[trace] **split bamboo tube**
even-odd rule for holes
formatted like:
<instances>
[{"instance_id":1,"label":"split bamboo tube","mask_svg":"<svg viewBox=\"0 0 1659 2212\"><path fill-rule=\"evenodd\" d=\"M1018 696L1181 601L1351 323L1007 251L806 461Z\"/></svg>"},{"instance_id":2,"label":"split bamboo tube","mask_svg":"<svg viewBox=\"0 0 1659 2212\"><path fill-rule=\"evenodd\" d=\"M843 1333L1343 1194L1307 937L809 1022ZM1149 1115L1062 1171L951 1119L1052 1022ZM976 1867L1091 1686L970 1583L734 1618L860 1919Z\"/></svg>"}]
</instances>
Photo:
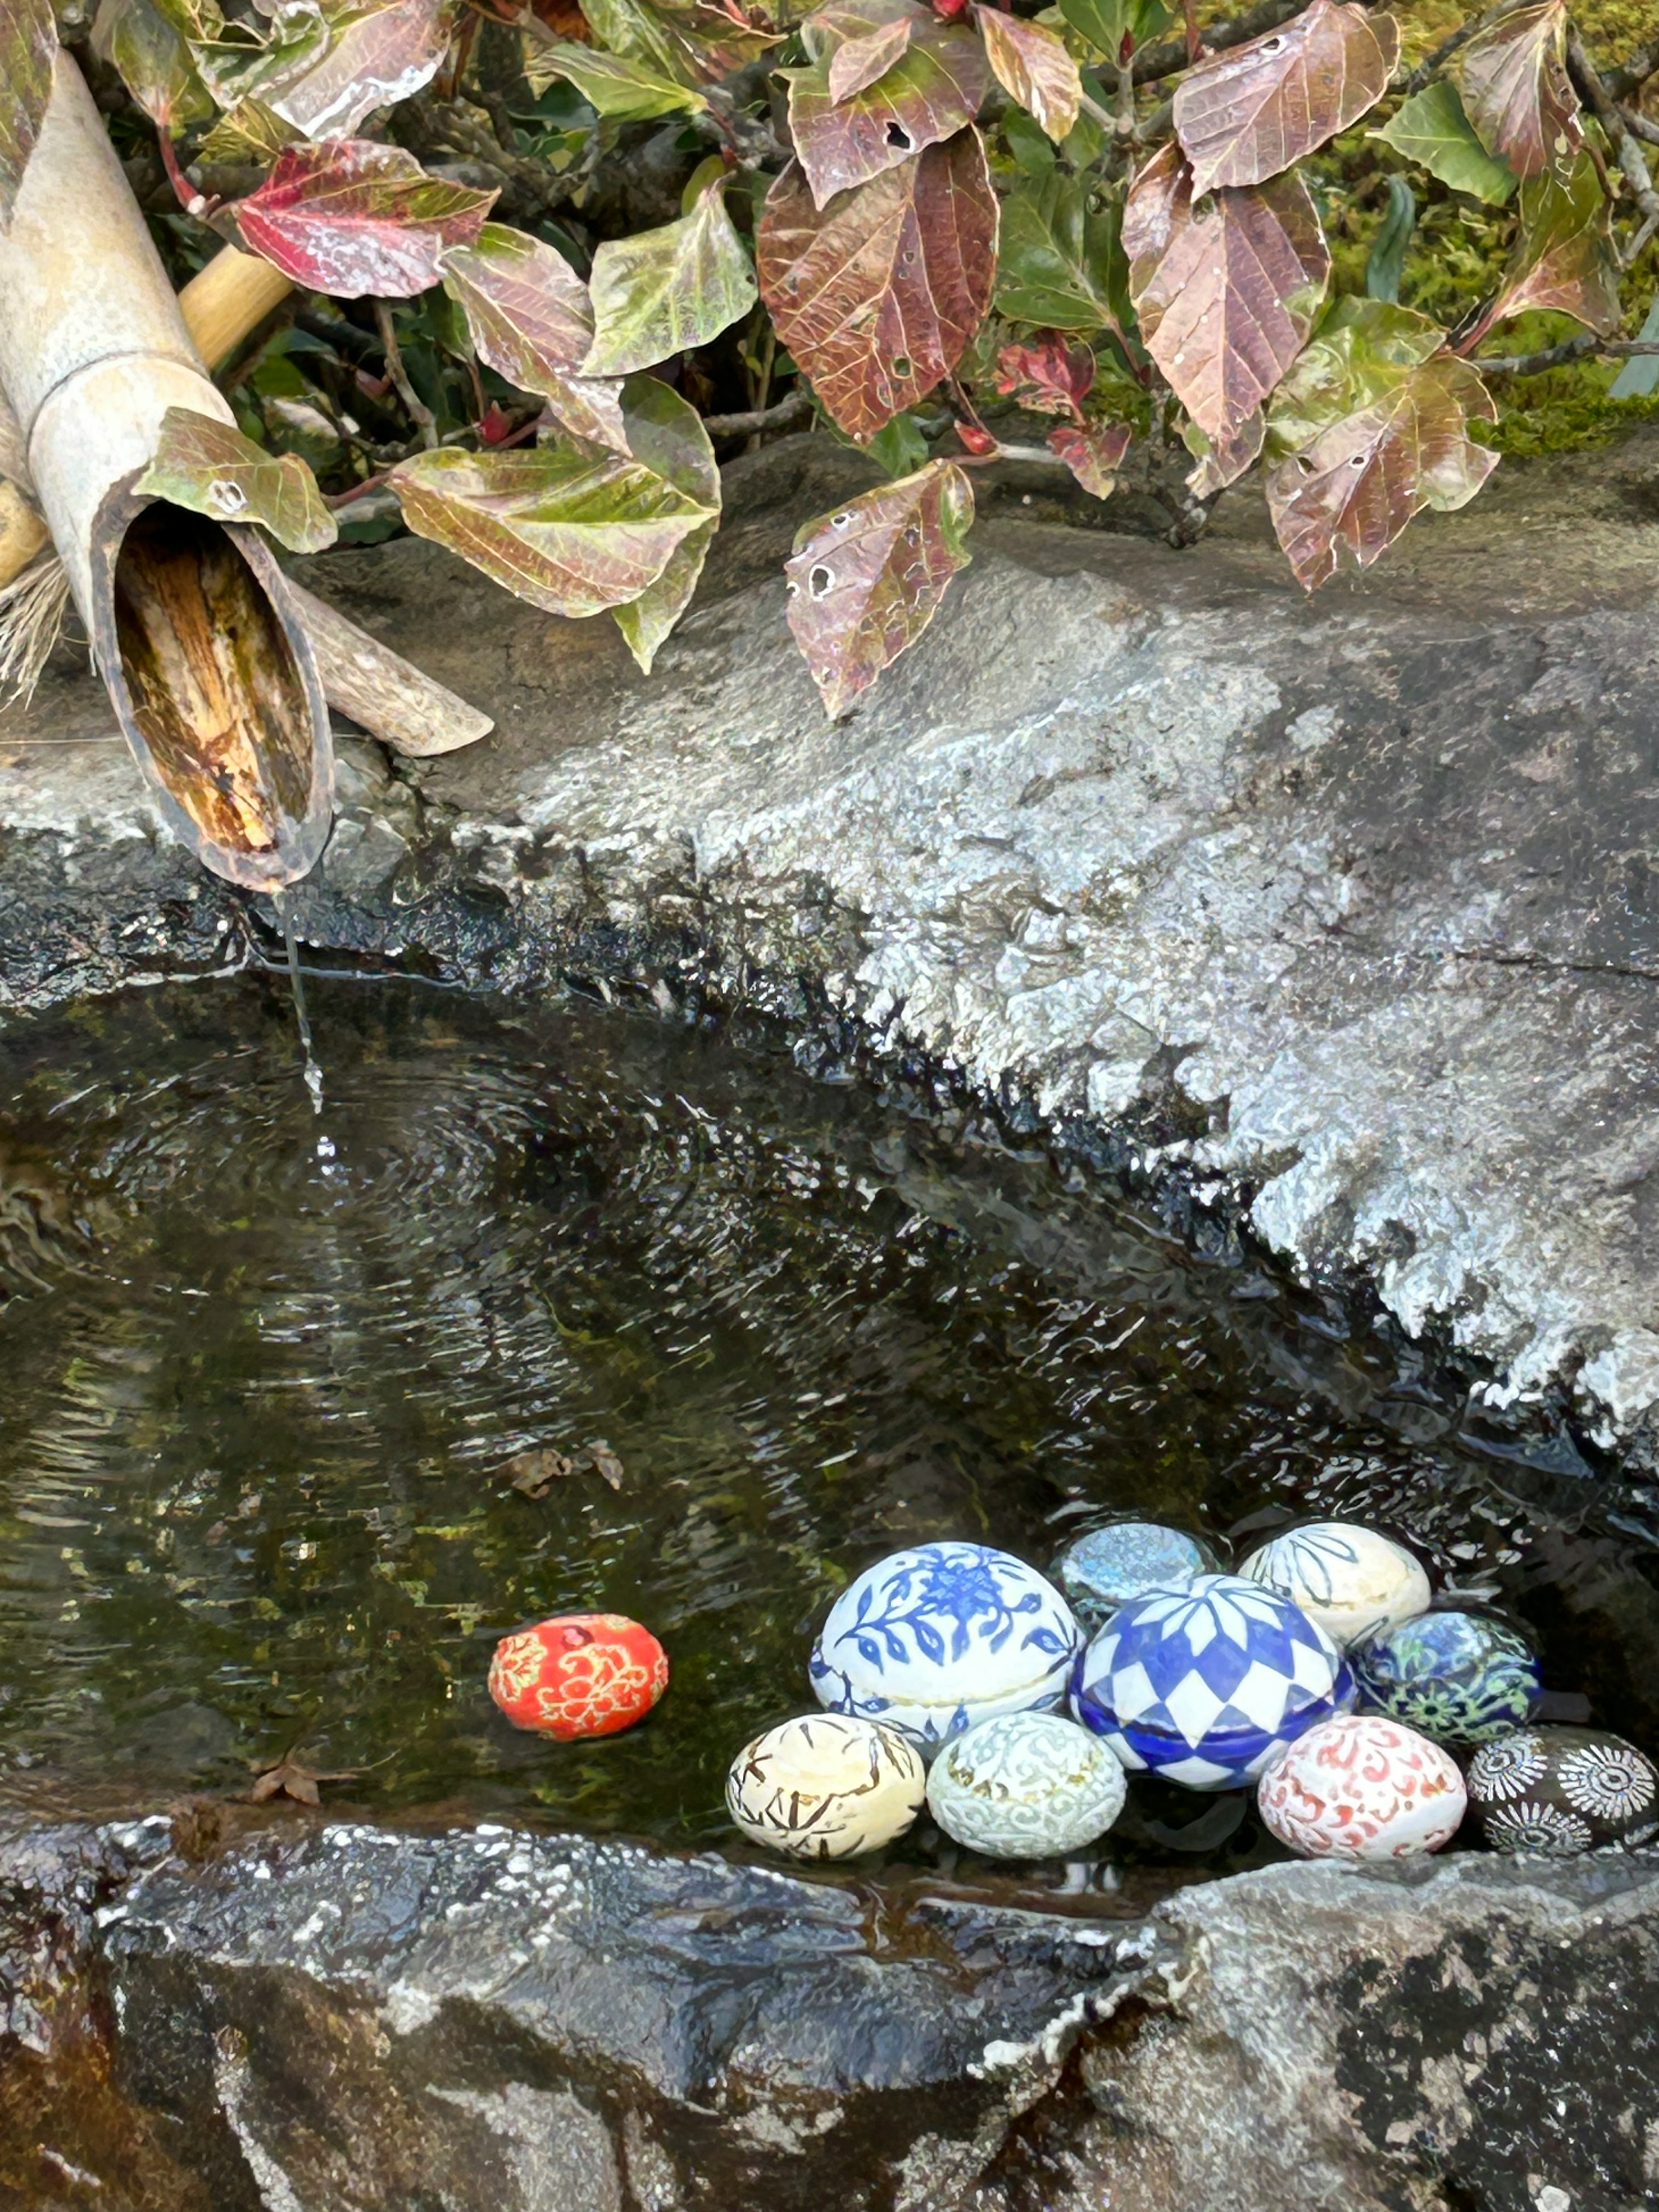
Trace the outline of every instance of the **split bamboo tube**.
<instances>
[{"instance_id":1,"label":"split bamboo tube","mask_svg":"<svg viewBox=\"0 0 1659 2212\"><path fill-rule=\"evenodd\" d=\"M123 732L171 827L219 875L264 891L303 877L319 856L332 818L332 753L328 714L314 658L275 562L255 533L135 496L131 487L153 455L164 414L175 404L228 422L232 410L206 376L97 110L72 59L59 52L52 101L0 246L0 379L22 431L29 472Z\"/></svg>"}]
</instances>

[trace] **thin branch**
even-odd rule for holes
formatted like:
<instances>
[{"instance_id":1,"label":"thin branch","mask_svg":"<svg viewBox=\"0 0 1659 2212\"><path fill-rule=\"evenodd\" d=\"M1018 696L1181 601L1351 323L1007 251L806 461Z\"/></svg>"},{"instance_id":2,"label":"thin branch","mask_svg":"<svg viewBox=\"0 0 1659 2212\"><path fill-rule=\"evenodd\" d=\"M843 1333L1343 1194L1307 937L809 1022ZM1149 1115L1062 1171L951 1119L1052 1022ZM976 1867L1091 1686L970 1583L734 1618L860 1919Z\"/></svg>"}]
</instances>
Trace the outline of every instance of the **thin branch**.
<instances>
[{"instance_id":1,"label":"thin branch","mask_svg":"<svg viewBox=\"0 0 1659 2212\"><path fill-rule=\"evenodd\" d=\"M1624 122L1633 136L1659 148L1659 125L1638 111L1620 106L1620 112Z\"/></svg>"},{"instance_id":2,"label":"thin branch","mask_svg":"<svg viewBox=\"0 0 1659 2212\"><path fill-rule=\"evenodd\" d=\"M811 392L803 386L799 386L781 400L770 406L704 418L704 428L711 438L748 435L769 430L787 429L809 419L814 411Z\"/></svg>"},{"instance_id":3,"label":"thin branch","mask_svg":"<svg viewBox=\"0 0 1659 2212\"><path fill-rule=\"evenodd\" d=\"M1258 0L1258 3L1237 17L1204 28L1203 46L1211 52L1224 52L1272 30L1304 9L1307 0ZM1135 84L1151 83L1190 68L1194 58L1185 35L1141 49L1133 58L1132 75Z\"/></svg>"},{"instance_id":4,"label":"thin branch","mask_svg":"<svg viewBox=\"0 0 1659 2212\"><path fill-rule=\"evenodd\" d=\"M386 359L387 370L408 413L419 428L423 445L429 449L440 443L434 414L417 396L408 377L397 339L391 306L384 299L376 298L372 304Z\"/></svg>"},{"instance_id":5,"label":"thin branch","mask_svg":"<svg viewBox=\"0 0 1659 2212\"><path fill-rule=\"evenodd\" d=\"M1498 4L1487 9L1482 15L1472 17L1449 35L1409 74L1399 89L1407 96L1423 88L1455 52L1507 13L1514 0L1498 0Z\"/></svg>"},{"instance_id":6,"label":"thin branch","mask_svg":"<svg viewBox=\"0 0 1659 2212\"><path fill-rule=\"evenodd\" d=\"M1617 67L1605 72L1604 82L1609 93L1616 99L1624 100L1635 92L1650 77L1659 73L1659 38L1656 38L1634 52L1622 67Z\"/></svg>"},{"instance_id":7,"label":"thin branch","mask_svg":"<svg viewBox=\"0 0 1659 2212\"><path fill-rule=\"evenodd\" d=\"M1589 332L1581 332L1549 348L1527 355L1501 357L1477 356L1471 357L1471 365L1489 374L1534 375L1591 356L1614 359L1638 358L1659 355L1659 340L1603 340Z\"/></svg>"},{"instance_id":8,"label":"thin branch","mask_svg":"<svg viewBox=\"0 0 1659 2212\"><path fill-rule=\"evenodd\" d=\"M1631 190L1644 222L1626 262L1626 266L1659 227L1659 193L1656 193L1645 156L1587 52L1576 26L1567 33L1568 69L1579 92L1587 99L1611 143L1617 163Z\"/></svg>"}]
</instances>

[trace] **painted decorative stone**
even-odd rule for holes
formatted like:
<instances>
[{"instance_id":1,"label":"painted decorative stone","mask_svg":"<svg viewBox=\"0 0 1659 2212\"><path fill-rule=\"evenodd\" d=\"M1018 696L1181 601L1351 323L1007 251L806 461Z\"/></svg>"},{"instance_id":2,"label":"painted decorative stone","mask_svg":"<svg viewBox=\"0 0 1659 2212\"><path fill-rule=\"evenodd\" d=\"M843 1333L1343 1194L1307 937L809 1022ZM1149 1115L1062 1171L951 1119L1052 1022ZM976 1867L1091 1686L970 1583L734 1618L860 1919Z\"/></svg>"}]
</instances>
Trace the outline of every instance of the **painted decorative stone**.
<instances>
[{"instance_id":1,"label":"painted decorative stone","mask_svg":"<svg viewBox=\"0 0 1659 2212\"><path fill-rule=\"evenodd\" d=\"M1085 1632L1092 1633L1122 1604L1151 1587L1170 1587L1218 1568L1218 1559L1208 1543L1188 1532L1144 1521L1126 1520L1090 1532L1075 1540L1055 1562L1052 1576Z\"/></svg>"},{"instance_id":2,"label":"painted decorative stone","mask_svg":"<svg viewBox=\"0 0 1659 2212\"><path fill-rule=\"evenodd\" d=\"M1326 1521L1287 1531L1251 1553L1238 1572L1289 1597L1343 1649L1427 1611L1433 1595L1427 1575L1413 1554L1382 1534L1354 1524Z\"/></svg>"},{"instance_id":3,"label":"painted decorative stone","mask_svg":"<svg viewBox=\"0 0 1659 2212\"><path fill-rule=\"evenodd\" d=\"M979 1723L944 1747L928 1772L927 1804L939 1825L955 1840L990 1856L1033 1858L1067 1855L1092 1842L1112 1825L1124 1805L1127 1789L1121 1764L1103 1741L1069 1720L1050 1713L1026 1712L1004 1715Z\"/></svg>"},{"instance_id":4,"label":"painted decorative stone","mask_svg":"<svg viewBox=\"0 0 1659 2212\"><path fill-rule=\"evenodd\" d=\"M1523 1637L1507 1624L1486 1615L1453 1609L1425 1613L1356 1645L1349 1655L1363 1710L1378 1710L1437 1741L1462 1745L1483 1743L1526 1723L1542 1694L1539 1662Z\"/></svg>"},{"instance_id":5,"label":"painted decorative stone","mask_svg":"<svg viewBox=\"0 0 1659 2212\"><path fill-rule=\"evenodd\" d=\"M1043 1577L1010 1553L969 1542L942 1540L896 1553L862 1573L837 1600L823 1626L811 1660L811 1680L818 1701L830 1710L900 1726L915 1735L929 1757L941 1741L999 1712L1062 1706L1082 1636L1064 1600Z\"/></svg>"},{"instance_id":6,"label":"painted decorative stone","mask_svg":"<svg viewBox=\"0 0 1659 2212\"><path fill-rule=\"evenodd\" d=\"M515 1726L565 1741L618 1733L641 1719L662 1696L669 1680L669 1659L656 1638L639 1624L619 1613L595 1613L555 1617L498 1643L488 1674L492 1699Z\"/></svg>"},{"instance_id":7,"label":"painted decorative stone","mask_svg":"<svg viewBox=\"0 0 1659 2212\"><path fill-rule=\"evenodd\" d=\"M1091 1641L1079 1667L1072 1705L1080 1722L1106 1740L1126 1766L1200 1790L1234 1789L1256 1778L1275 1751L1346 1706L1352 1690L1347 1668L1330 1638L1285 1597L1253 1582L1227 1575L1205 1575L1183 1586L1149 1590L1124 1605Z\"/></svg>"},{"instance_id":8,"label":"painted decorative stone","mask_svg":"<svg viewBox=\"0 0 1659 2212\"><path fill-rule=\"evenodd\" d=\"M1640 1844L1659 1833L1659 1771L1644 1753L1622 1738L1601 1729L1551 1725L1519 1730L1483 1744L1469 1765L1468 1784L1471 1809L1484 1841L1501 1851L1568 1857L1601 1844Z\"/></svg>"},{"instance_id":9,"label":"painted decorative stone","mask_svg":"<svg viewBox=\"0 0 1659 2212\"><path fill-rule=\"evenodd\" d=\"M1451 1756L1426 1738L1382 1716L1341 1714L1311 1728L1271 1762L1259 1780L1258 1802L1265 1824L1278 1839L1303 1856L1373 1860L1395 1859L1431 1852L1449 1840L1463 1817L1467 1801L1464 1780Z\"/></svg>"},{"instance_id":10,"label":"painted decorative stone","mask_svg":"<svg viewBox=\"0 0 1659 2212\"><path fill-rule=\"evenodd\" d=\"M750 1838L788 1855L813 1858L842 1858L881 1847L913 1825L923 1801L927 1773L917 1748L897 1729L857 1717L819 1713L787 1721L752 1741L732 1764L726 1784L726 1804L735 1823Z\"/></svg>"}]
</instances>

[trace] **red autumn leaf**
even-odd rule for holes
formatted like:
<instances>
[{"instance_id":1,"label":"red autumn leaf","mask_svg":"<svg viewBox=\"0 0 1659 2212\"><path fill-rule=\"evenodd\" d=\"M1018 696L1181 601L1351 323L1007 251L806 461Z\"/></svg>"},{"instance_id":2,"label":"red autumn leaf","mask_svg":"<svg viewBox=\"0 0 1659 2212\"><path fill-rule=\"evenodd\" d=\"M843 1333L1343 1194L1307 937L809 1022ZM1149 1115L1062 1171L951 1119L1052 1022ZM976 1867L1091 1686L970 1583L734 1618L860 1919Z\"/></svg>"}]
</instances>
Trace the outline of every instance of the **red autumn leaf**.
<instances>
[{"instance_id":1,"label":"red autumn leaf","mask_svg":"<svg viewBox=\"0 0 1659 2212\"><path fill-rule=\"evenodd\" d=\"M1123 215L1123 244L1130 257L1130 289L1146 347L1192 418L1212 441L1226 444L1280 381L1308 338L1328 279L1330 258L1310 194L1299 174L1277 178L1263 186L1218 191L1195 210L1190 177L1176 146L1162 148L1133 179Z\"/></svg>"},{"instance_id":2,"label":"red autumn leaf","mask_svg":"<svg viewBox=\"0 0 1659 2212\"><path fill-rule=\"evenodd\" d=\"M1565 179L1549 169L1522 184L1517 234L1501 294L1486 317L1488 325L1531 310L1550 309L1568 313L1603 337L1616 335L1621 323L1620 269L1611 228L1611 211L1593 161L1583 153Z\"/></svg>"},{"instance_id":3,"label":"red autumn leaf","mask_svg":"<svg viewBox=\"0 0 1659 2212\"><path fill-rule=\"evenodd\" d=\"M445 289L465 311L472 343L485 362L520 389L542 395L556 419L574 434L626 453L618 380L580 374L593 337L593 316L586 286L556 249L524 232L493 223L482 226L473 243L446 252L441 266Z\"/></svg>"},{"instance_id":4,"label":"red autumn leaf","mask_svg":"<svg viewBox=\"0 0 1659 2212\"><path fill-rule=\"evenodd\" d=\"M958 419L954 426L957 439L969 453L981 457L992 455L1000 450L998 440L988 431L973 423Z\"/></svg>"},{"instance_id":5,"label":"red autumn leaf","mask_svg":"<svg viewBox=\"0 0 1659 2212\"><path fill-rule=\"evenodd\" d=\"M254 193L222 212L220 221L244 249L261 255L301 288L342 298L413 296L438 282L445 248L471 244L497 194L432 178L402 149L365 140L341 139L289 149L278 160L270 177Z\"/></svg>"},{"instance_id":6,"label":"red autumn leaf","mask_svg":"<svg viewBox=\"0 0 1659 2212\"><path fill-rule=\"evenodd\" d=\"M1569 80L1565 62L1566 0L1540 0L1540 3L1510 9L1467 44L1457 62L1458 83L1468 117L1488 154L1504 157L1522 179L1539 175L1575 153L1583 144L1578 100Z\"/></svg>"},{"instance_id":7,"label":"red autumn leaf","mask_svg":"<svg viewBox=\"0 0 1659 2212\"><path fill-rule=\"evenodd\" d=\"M15 198L39 134L52 94L58 40L56 22L51 0L6 0L0 6L0 225L9 224Z\"/></svg>"},{"instance_id":8,"label":"red autumn leaf","mask_svg":"<svg viewBox=\"0 0 1659 2212\"><path fill-rule=\"evenodd\" d=\"M986 6L981 9L978 19L988 58L999 82L1012 100L1030 113L1048 136L1056 143L1063 141L1076 125L1084 89L1078 67L1060 37L1042 26Z\"/></svg>"},{"instance_id":9,"label":"red autumn leaf","mask_svg":"<svg viewBox=\"0 0 1659 2212\"><path fill-rule=\"evenodd\" d=\"M967 30L943 23L914 0L832 0L802 27L813 59L807 68L780 72L789 80L789 120L797 156L820 209L833 197L905 162L914 154L951 137L971 123L988 89L989 74L981 41ZM904 52L875 82L837 102L830 85L836 53L848 40L862 39L898 21L909 26Z\"/></svg>"},{"instance_id":10,"label":"red autumn leaf","mask_svg":"<svg viewBox=\"0 0 1659 2212\"><path fill-rule=\"evenodd\" d=\"M1038 332L1031 341L1006 344L998 354L996 389L1033 411L1075 415L1095 380L1096 359L1087 344L1068 345L1063 334L1052 331Z\"/></svg>"},{"instance_id":11,"label":"red autumn leaf","mask_svg":"<svg viewBox=\"0 0 1659 2212\"><path fill-rule=\"evenodd\" d=\"M380 3L333 16L328 48L315 65L268 95L270 108L309 137L352 134L374 108L396 104L424 87L435 74L447 50L459 9L456 0L380 0Z\"/></svg>"},{"instance_id":12,"label":"red autumn leaf","mask_svg":"<svg viewBox=\"0 0 1659 2212\"><path fill-rule=\"evenodd\" d=\"M1102 422L1057 424L1046 439L1048 448L1063 459L1081 487L1097 498L1106 499L1115 487L1116 472L1129 447L1133 433L1128 426Z\"/></svg>"},{"instance_id":13,"label":"red autumn leaf","mask_svg":"<svg viewBox=\"0 0 1659 2212\"><path fill-rule=\"evenodd\" d=\"M917 639L933 618L951 578L969 562L963 541L973 518L973 494L966 475L951 461L938 460L908 476L852 500L845 508L805 526L787 568L789 624L831 718L837 716Z\"/></svg>"},{"instance_id":14,"label":"red autumn leaf","mask_svg":"<svg viewBox=\"0 0 1659 2212\"><path fill-rule=\"evenodd\" d=\"M908 12L863 34L848 38L834 50L829 63L828 87L831 100L838 106L876 82L902 56L908 46L916 17Z\"/></svg>"},{"instance_id":15,"label":"red autumn leaf","mask_svg":"<svg viewBox=\"0 0 1659 2212\"><path fill-rule=\"evenodd\" d=\"M799 168L793 165L773 184L756 240L761 292L781 343L805 372L827 410L848 436L865 441L928 393L955 366L987 313L995 275L998 208L979 134L970 129L819 209Z\"/></svg>"},{"instance_id":16,"label":"red autumn leaf","mask_svg":"<svg viewBox=\"0 0 1659 2212\"><path fill-rule=\"evenodd\" d=\"M1392 16L1337 0L1314 0L1304 13L1263 36L1199 64L1176 89L1172 107L1176 134L1193 165L1195 197L1220 186L1245 186L1276 176L1345 130L1372 106L1388 87L1400 53L1400 32Z\"/></svg>"}]
</instances>

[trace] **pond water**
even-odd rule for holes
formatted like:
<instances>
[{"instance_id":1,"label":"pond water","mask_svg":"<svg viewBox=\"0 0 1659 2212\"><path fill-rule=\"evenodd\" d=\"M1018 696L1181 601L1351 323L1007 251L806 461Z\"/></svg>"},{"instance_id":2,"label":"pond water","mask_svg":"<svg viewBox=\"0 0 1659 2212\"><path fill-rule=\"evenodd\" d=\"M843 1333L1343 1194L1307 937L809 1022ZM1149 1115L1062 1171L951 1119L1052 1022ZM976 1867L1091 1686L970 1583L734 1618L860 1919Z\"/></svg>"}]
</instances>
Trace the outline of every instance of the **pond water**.
<instances>
[{"instance_id":1,"label":"pond water","mask_svg":"<svg viewBox=\"0 0 1659 2212\"><path fill-rule=\"evenodd\" d=\"M0 1788L15 1800L88 1808L239 1790L286 1753L357 1777L328 1787L331 1805L508 1816L731 1845L720 1796L728 1758L754 1731L805 1705L811 1633L846 1580L888 1549L931 1536L975 1537L1045 1565L1072 1533L1129 1510L1179 1520L1237 1544L1296 1516L1336 1511L1395 1524L1425 1549L1444 1581L1512 1607L1541 1640L1549 1681L1655 1747L1643 1681L1659 1644L1651 1508L1643 1490L1474 1449L1424 1373L1249 1261L1201 1265L1081 1174L1011 1152L971 1110L811 1080L785 1057L584 1003L532 1013L398 982L311 985L327 1103L317 1118L301 1084L286 993L259 976L92 1003L0 1036ZM546 1613L593 1607L635 1613L669 1646L673 1686L647 1725L606 1742L562 1747L517 1734L493 1711L483 1683L495 1638ZM1207 1801L1144 1785L1087 1871L1044 1878L1119 1894L1274 1855L1243 1797ZM623 1464L619 1486L582 1471L532 1498L514 1486L514 1461L605 1441ZM952 1850L926 1826L894 1850L898 1863L951 1872Z\"/></svg>"}]
</instances>

